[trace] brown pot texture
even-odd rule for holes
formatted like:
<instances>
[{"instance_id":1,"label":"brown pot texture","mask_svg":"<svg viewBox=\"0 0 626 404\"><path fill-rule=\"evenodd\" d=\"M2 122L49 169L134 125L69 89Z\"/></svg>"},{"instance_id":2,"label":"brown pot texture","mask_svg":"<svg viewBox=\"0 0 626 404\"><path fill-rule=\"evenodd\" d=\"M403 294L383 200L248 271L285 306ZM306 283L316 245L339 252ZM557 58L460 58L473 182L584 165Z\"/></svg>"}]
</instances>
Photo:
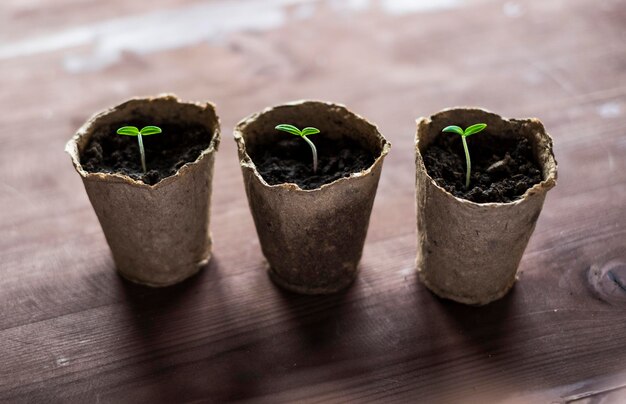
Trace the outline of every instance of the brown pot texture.
<instances>
[{"instance_id":1,"label":"brown pot texture","mask_svg":"<svg viewBox=\"0 0 626 404\"><path fill-rule=\"evenodd\" d=\"M547 191L556 185L557 165L553 152L552 140L538 119L508 119L481 109L455 108L442 111L428 118L418 118L415 143L416 165L416 192L418 244L416 265L421 281L433 292L441 297L472 305L483 305L503 297L512 287L516 280L518 266L542 208ZM478 122L487 123L491 133L504 135L511 132L529 139L536 159L541 169L543 180L527 190L521 198L509 203L477 203L456 197L435 183L426 170L421 154L441 132L445 126L453 124L465 127Z\"/></svg>"},{"instance_id":2,"label":"brown pot texture","mask_svg":"<svg viewBox=\"0 0 626 404\"><path fill-rule=\"evenodd\" d=\"M273 281L286 289L302 294L327 294L336 292L349 286L356 277L383 162L391 146L374 125L340 105L314 101L300 101L267 109L243 119L235 128L234 136L237 144L246 192L263 253L268 263L268 272ZM312 190L304 190L294 183L268 185L259 173L249 153L254 147L276 141L286 135L273 129L278 123L290 123L299 127L315 126L330 138L350 137L373 152L375 160L371 166L362 171Z\"/></svg>"},{"instance_id":3,"label":"brown pot texture","mask_svg":"<svg viewBox=\"0 0 626 404\"><path fill-rule=\"evenodd\" d=\"M86 190L112 252L118 272L124 277L134 282L151 286L167 286L180 282L196 273L210 260L212 243L209 230L210 204L214 159L220 140L220 128L214 105L207 103L186 103L171 95L163 95L153 98L135 98L95 115L86 122L66 145L66 151L70 154L75 168L81 177ZM132 123L137 116L150 116L156 126L171 122L186 122L204 125L212 136L211 143L194 162L185 164L173 175L163 179L155 185L149 185L122 174L88 173L82 168L80 157L97 128L104 125Z\"/></svg>"}]
</instances>

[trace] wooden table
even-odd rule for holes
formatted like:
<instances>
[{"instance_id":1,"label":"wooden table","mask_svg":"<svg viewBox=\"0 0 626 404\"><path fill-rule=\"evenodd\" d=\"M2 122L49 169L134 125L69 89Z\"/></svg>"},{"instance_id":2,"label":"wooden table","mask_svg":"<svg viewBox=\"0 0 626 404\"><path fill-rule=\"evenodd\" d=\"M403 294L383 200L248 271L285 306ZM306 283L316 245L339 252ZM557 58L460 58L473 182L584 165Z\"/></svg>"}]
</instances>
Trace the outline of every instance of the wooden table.
<instances>
[{"instance_id":1,"label":"wooden table","mask_svg":"<svg viewBox=\"0 0 626 404\"><path fill-rule=\"evenodd\" d=\"M3 0L0 6L0 140L0 402L157 402L246 400L264 402L599 402L626 402L626 0L564 0L527 2L488 0L405 1L241 0L191 1ZM384 167L357 282L345 293L324 297L299 296L278 290L263 272L263 259L245 196L231 128L241 117L270 105L303 97L341 102L375 122L394 145ZM438 299L417 280L414 265L416 248L413 138L416 118L455 105L478 105L510 117L539 116L553 137L559 168L558 186L550 192L521 265L519 283L505 299L478 309ZM136 95L150 95L170 91L188 100L213 100L218 106L224 137L217 159L212 218L215 257L200 274L178 286L154 290L130 284L119 277L94 212L63 148L70 136L92 113Z\"/></svg>"}]
</instances>

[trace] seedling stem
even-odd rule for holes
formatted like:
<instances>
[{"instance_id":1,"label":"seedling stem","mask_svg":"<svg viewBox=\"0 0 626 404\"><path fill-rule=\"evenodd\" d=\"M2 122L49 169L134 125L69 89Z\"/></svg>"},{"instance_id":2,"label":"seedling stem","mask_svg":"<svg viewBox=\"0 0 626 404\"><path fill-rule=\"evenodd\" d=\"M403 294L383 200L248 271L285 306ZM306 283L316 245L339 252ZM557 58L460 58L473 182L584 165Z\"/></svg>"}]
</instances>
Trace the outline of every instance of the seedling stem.
<instances>
[{"instance_id":1,"label":"seedling stem","mask_svg":"<svg viewBox=\"0 0 626 404\"><path fill-rule=\"evenodd\" d=\"M471 162L467 143L466 138L465 136L462 136L462 141L464 149L466 160L466 177L465 188L467 189L469 188L470 180L471 166Z\"/></svg>"},{"instance_id":2,"label":"seedling stem","mask_svg":"<svg viewBox=\"0 0 626 404\"><path fill-rule=\"evenodd\" d=\"M138 142L140 151L142 168L144 173L148 172L147 171L145 160L145 153L143 144L142 135L140 132L137 136L138 136Z\"/></svg>"}]
</instances>

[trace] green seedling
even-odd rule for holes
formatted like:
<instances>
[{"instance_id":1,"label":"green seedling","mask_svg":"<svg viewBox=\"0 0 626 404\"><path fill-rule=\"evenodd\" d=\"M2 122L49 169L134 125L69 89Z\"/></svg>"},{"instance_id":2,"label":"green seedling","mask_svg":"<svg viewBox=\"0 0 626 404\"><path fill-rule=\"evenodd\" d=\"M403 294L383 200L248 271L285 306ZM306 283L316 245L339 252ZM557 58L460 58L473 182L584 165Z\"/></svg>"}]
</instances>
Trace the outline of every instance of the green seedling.
<instances>
[{"instance_id":1,"label":"green seedling","mask_svg":"<svg viewBox=\"0 0 626 404\"><path fill-rule=\"evenodd\" d=\"M318 161L317 156L317 151L315 146L313 142L306 137L313 134L321 133L319 129L312 127L307 127L301 130L294 126L289 124L280 124L275 127L275 129L283 131L302 137L309 145L312 151L313 157L313 172L315 173L317 170L317 165Z\"/></svg>"},{"instance_id":2,"label":"green seedling","mask_svg":"<svg viewBox=\"0 0 626 404\"><path fill-rule=\"evenodd\" d=\"M445 127L442 131L443 132L455 133L461 136L462 141L464 149L466 160L466 177L465 188L469 189L470 180L471 164L469 152L467 144L466 138L485 129L487 125L483 123L479 123L469 126L464 131L461 127L453 125Z\"/></svg>"},{"instance_id":3,"label":"green seedling","mask_svg":"<svg viewBox=\"0 0 626 404\"><path fill-rule=\"evenodd\" d=\"M145 175L147 171L145 160L145 153L143 143L142 136L146 136L161 133L162 131L160 127L154 126L145 126L140 131L137 127L131 126L125 126L117 129L117 134L129 136L136 136L138 140L139 148L140 151L142 168Z\"/></svg>"}]
</instances>

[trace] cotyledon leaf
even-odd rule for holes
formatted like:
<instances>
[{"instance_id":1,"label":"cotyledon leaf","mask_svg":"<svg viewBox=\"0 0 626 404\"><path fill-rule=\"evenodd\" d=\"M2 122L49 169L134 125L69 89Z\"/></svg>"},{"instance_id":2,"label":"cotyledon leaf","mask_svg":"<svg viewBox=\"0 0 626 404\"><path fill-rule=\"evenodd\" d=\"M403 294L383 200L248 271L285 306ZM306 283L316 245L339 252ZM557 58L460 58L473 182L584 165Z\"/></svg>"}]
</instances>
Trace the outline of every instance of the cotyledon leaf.
<instances>
[{"instance_id":1,"label":"cotyledon leaf","mask_svg":"<svg viewBox=\"0 0 626 404\"><path fill-rule=\"evenodd\" d=\"M320 133L320 130L316 128L312 127L306 127L301 131L302 135L302 136L306 136L314 134Z\"/></svg>"},{"instance_id":2,"label":"cotyledon leaf","mask_svg":"<svg viewBox=\"0 0 626 404\"><path fill-rule=\"evenodd\" d=\"M300 130L296 127L292 125L286 124L280 124L275 127L275 129L287 132L298 136L302 136L302 134Z\"/></svg>"},{"instance_id":3,"label":"cotyledon leaf","mask_svg":"<svg viewBox=\"0 0 626 404\"><path fill-rule=\"evenodd\" d=\"M470 126L466 128L463 134L466 137L482 131L483 130L487 127L487 125L483 123L479 123Z\"/></svg>"},{"instance_id":4,"label":"cotyledon leaf","mask_svg":"<svg viewBox=\"0 0 626 404\"><path fill-rule=\"evenodd\" d=\"M146 126L142 128L140 132L142 136L152 135L155 134L162 133L162 129L156 126Z\"/></svg>"},{"instance_id":5,"label":"cotyledon leaf","mask_svg":"<svg viewBox=\"0 0 626 404\"><path fill-rule=\"evenodd\" d=\"M462 134L464 133L461 127L454 125L450 125L452 126L448 126L443 129L442 132L456 133L460 135L464 135Z\"/></svg>"},{"instance_id":6,"label":"cotyledon leaf","mask_svg":"<svg viewBox=\"0 0 626 404\"><path fill-rule=\"evenodd\" d=\"M123 127L122 127L117 130L117 134L131 136L136 136L140 133L137 127L133 126L125 126Z\"/></svg>"}]
</instances>

